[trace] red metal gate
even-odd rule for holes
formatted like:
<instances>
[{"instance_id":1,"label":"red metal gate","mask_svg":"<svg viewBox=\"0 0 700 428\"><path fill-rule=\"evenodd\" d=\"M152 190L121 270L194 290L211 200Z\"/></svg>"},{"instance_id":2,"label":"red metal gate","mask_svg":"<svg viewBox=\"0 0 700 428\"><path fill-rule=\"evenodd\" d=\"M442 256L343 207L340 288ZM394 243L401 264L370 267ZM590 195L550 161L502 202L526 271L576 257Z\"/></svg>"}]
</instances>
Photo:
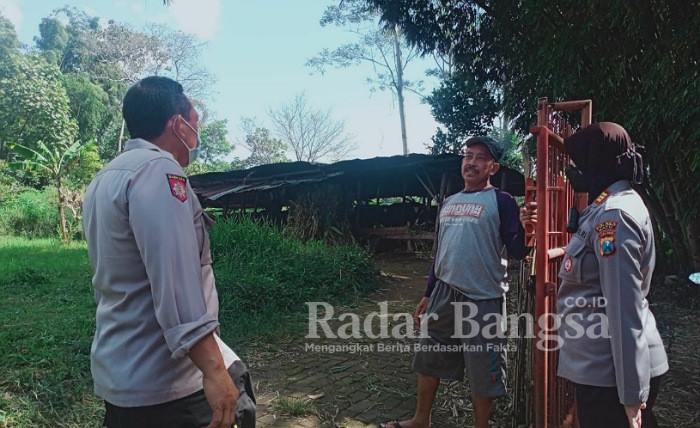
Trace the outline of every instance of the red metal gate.
<instances>
[{"instance_id":1,"label":"red metal gate","mask_svg":"<svg viewBox=\"0 0 700 428\"><path fill-rule=\"evenodd\" d=\"M562 140L574 132L560 111L581 111L581 127L591 123L591 100L551 103L545 98L539 98L538 103L538 123L529 130L537 138L536 180L526 178L526 202L537 201L538 219L536 230L529 232L535 243L534 262L535 289L534 296L535 336L541 345L533 349L534 404L535 428L568 427L575 423L575 405L573 384L556 376L558 357L555 341L540 341L542 327L538 321L544 316L547 320L545 333L553 334L554 318L546 314L556 314L556 297L559 284L558 273L565 247L570 239L566 230L568 211L575 201L579 209L585 206L587 195L575 194L565 179L564 171L569 162Z\"/></svg>"}]
</instances>

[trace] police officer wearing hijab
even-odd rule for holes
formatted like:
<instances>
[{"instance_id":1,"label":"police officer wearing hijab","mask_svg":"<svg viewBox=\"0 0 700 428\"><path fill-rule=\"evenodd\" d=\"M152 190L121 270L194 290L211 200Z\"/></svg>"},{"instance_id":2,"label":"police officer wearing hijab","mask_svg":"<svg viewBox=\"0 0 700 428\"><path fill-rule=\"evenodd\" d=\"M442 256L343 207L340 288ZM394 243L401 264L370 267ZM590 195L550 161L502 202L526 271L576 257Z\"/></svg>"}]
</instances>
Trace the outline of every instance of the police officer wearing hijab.
<instances>
[{"instance_id":1,"label":"police officer wearing hijab","mask_svg":"<svg viewBox=\"0 0 700 428\"><path fill-rule=\"evenodd\" d=\"M637 427L652 428L657 426L652 409L659 387L660 376L668 370L667 356L647 300L655 261L654 236L648 211L639 195L632 187L632 183L641 184L644 175L642 159L624 128L614 123L603 122L590 125L564 140L564 144L573 164L565 172L574 191L589 193L588 207L580 213L578 228L566 249L559 276L562 280L557 299L557 309L563 320L560 334L563 339L559 360L558 375L575 383L579 423L582 428L616 428Z\"/></svg>"}]
</instances>

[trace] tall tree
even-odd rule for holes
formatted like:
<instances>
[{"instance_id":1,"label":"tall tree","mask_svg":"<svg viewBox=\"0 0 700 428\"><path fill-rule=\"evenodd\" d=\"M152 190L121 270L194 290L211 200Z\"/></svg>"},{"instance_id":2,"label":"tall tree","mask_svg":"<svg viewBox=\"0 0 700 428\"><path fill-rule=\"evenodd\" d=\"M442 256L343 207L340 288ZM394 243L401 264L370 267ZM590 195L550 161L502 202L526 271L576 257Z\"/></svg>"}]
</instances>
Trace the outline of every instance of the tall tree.
<instances>
[{"instance_id":1,"label":"tall tree","mask_svg":"<svg viewBox=\"0 0 700 428\"><path fill-rule=\"evenodd\" d=\"M199 157L203 163L210 163L221 160L232 152L234 148L228 137L227 120L216 120L209 122L203 122L199 127L199 134L201 138L202 144Z\"/></svg>"},{"instance_id":2,"label":"tall tree","mask_svg":"<svg viewBox=\"0 0 700 428\"><path fill-rule=\"evenodd\" d=\"M69 104L72 117L77 121L78 129L78 139L82 141L95 141L101 137L112 119L111 115L109 95L104 91L102 87L94 83L90 80L89 76L83 73L67 73L62 75L62 81L69 99Z\"/></svg>"},{"instance_id":3,"label":"tall tree","mask_svg":"<svg viewBox=\"0 0 700 428\"><path fill-rule=\"evenodd\" d=\"M40 23L40 36L35 39L37 47L46 58L57 65L66 76L76 74L87 77L93 85L99 86L106 95L108 115L97 131L96 140L101 143L100 151L102 155L109 158L117 154L124 137L124 127L121 118L121 100L129 86L146 75L164 75L180 81L190 97L205 101L215 80L212 75L202 64L200 57L207 44L198 40L195 36L159 25L152 25L141 31L112 20L104 22L75 8L65 7L56 10ZM83 93L102 98L91 86L84 84L84 78L74 78L73 83L80 81L81 85L73 85L73 89L80 89ZM72 107L76 102L72 98Z\"/></svg>"},{"instance_id":4,"label":"tall tree","mask_svg":"<svg viewBox=\"0 0 700 428\"><path fill-rule=\"evenodd\" d=\"M305 95L301 93L288 103L275 110L269 108L268 115L272 121L276 136L291 147L295 155L297 161L317 162L322 159L334 161L343 158L356 148L350 136L345 133L345 126L343 121L337 121L332 118L332 110L316 110L309 105Z\"/></svg>"},{"instance_id":5,"label":"tall tree","mask_svg":"<svg viewBox=\"0 0 700 428\"><path fill-rule=\"evenodd\" d=\"M435 120L445 126L446 132L439 129L432 138L433 144L431 150L433 154L437 154L446 152L459 153L462 148L464 140L470 136L486 134L498 113L499 106L488 86L481 84L474 77L473 73L463 73L459 72L449 76L425 99L431 106L431 110Z\"/></svg>"},{"instance_id":6,"label":"tall tree","mask_svg":"<svg viewBox=\"0 0 700 428\"><path fill-rule=\"evenodd\" d=\"M246 135L241 144L251 152L248 158L241 160L237 158L234 162L234 166L238 169L249 168L256 166L275 163L288 162L291 160L284 154L290 147L280 139L272 137L269 130L257 124L254 119L248 118L243 118L241 126Z\"/></svg>"},{"instance_id":7,"label":"tall tree","mask_svg":"<svg viewBox=\"0 0 700 428\"><path fill-rule=\"evenodd\" d=\"M373 66L374 76L367 79L373 89L388 90L396 97L399 113L403 150L404 155L408 155L408 142L406 128L405 91L417 91L422 82L416 82L405 79L405 71L408 65L418 54L417 50L403 43L401 29L397 26L379 27L378 15L371 10L361 0L344 0L337 6L328 6L320 22L321 26L332 25L346 28L358 38L355 42L344 44L332 50L324 49L316 56L308 60L306 64L323 74L328 66L343 67L368 63Z\"/></svg>"},{"instance_id":8,"label":"tall tree","mask_svg":"<svg viewBox=\"0 0 700 428\"><path fill-rule=\"evenodd\" d=\"M68 97L62 83L61 74L56 66L48 63L42 57L35 55L24 56L17 54L10 54L6 61L0 61L0 109L4 116L0 123L0 159L12 160L13 153L7 149L10 144L20 144L35 150L38 141L43 141L50 147L56 144L73 140L77 130L77 124L71 117Z\"/></svg>"},{"instance_id":9,"label":"tall tree","mask_svg":"<svg viewBox=\"0 0 700 428\"><path fill-rule=\"evenodd\" d=\"M215 120L210 122L202 122L199 127L199 132L201 143L198 160L188 167L186 171L188 175L201 174L201 173L226 171L230 169L230 164L224 158L230 154L234 148L228 137L227 120Z\"/></svg>"},{"instance_id":10,"label":"tall tree","mask_svg":"<svg viewBox=\"0 0 700 428\"><path fill-rule=\"evenodd\" d=\"M700 169L700 111L697 107L700 33L700 4L696 1L674 0L637 3L598 0L586 2L521 2L517 0L444 0L437 2L426 0L366 0L379 9L387 26L400 26L408 40L425 52L444 51L451 45L459 67L474 67L488 80L503 88L503 105L508 116L514 118L517 129L524 134L535 120L535 101L540 95L556 100L593 98L594 120L616 121L628 129L635 141L644 145L651 179L640 192L663 231L673 255L669 260L682 269L700 270L700 183L697 176Z\"/></svg>"},{"instance_id":11,"label":"tall tree","mask_svg":"<svg viewBox=\"0 0 700 428\"><path fill-rule=\"evenodd\" d=\"M20 46L20 43L17 37L15 28L11 21L0 14L0 60L5 59L10 53L16 53Z\"/></svg>"}]
</instances>

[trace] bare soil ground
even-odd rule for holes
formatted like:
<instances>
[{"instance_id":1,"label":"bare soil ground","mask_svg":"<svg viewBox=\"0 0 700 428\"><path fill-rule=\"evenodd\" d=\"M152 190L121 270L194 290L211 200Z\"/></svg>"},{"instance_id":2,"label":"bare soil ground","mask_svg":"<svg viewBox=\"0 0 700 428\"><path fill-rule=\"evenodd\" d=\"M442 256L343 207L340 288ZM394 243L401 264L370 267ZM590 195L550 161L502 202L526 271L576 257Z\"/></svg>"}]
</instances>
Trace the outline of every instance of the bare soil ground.
<instances>
[{"instance_id":1,"label":"bare soil ground","mask_svg":"<svg viewBox=\"0 0 700 428\"><path fill-rule=\"evenodd\" d=\"M303 333L275 343L259 345L248 362L256 384L258 399L258 427L377 427L383 422L405 418L412 414L415 404L416 375L411 370L413 340L383 340L364 337L344 339L306 339ZM700 427L700 287L678 284L657 284L650 300L671 359L671 369L664 378L656 409L661 427ZM383 254L376 257L384 278L382 287L365 301L358 303L350 310L362 316L379 310L378 302L387 302L389 316L401 312L412 314L423 292L430 263L429 259L412 254ZM468 398L468 385L459 381L441 385L433 415L433 427L456 427L473 426L471 403ZM510 427L509 413L513 404L509 396L496 400L492 420L492 427ZM329 349L307 349L308 345L353 345L355 349L329 353ZM330 322L334 332L349 319L338 320L339 313L345 311L336 308L335 318Z\"/></svg>"}]
</instances>

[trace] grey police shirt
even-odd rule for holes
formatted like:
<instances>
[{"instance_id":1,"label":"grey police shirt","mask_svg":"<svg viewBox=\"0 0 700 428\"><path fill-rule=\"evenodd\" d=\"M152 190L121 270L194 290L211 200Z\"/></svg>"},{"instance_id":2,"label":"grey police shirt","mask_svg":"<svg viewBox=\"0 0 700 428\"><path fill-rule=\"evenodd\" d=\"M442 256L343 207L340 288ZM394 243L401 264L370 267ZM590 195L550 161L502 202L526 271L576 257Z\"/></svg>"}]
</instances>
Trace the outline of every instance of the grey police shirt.
<instances>
[{"instance_id":1,"label":"grey police shirt","mask_svg":"<svg viewBox=\"0 0 700 428\"><path fill-rule=\"evenodd\" d=\"M566 249L559 274L562 281L557 298L557 311L563 318L559 333L563 340L559 356L558 375L580 384L605 387L617 387L620 403L627 405L637 405L648 400L650 378L661 375L668 370L667 356L647 300L655 259L653 231L648 211L640 197L631 187L629 182L623 180L613 184L581 213L578 232L574 234Z\"/></svg>"},{"instance_id":2,"label":"grey police shirt","mask_svg":"<svg viewBox=\"0 0 700 428\"><path fill-rule=\"evenodd\" d=\"M202 388L202 374L186 355L193 345L218 328L218 300L212 271L208 236L201 207L182 169L171 154L144 140L136 139L126 142L125 151L103 168L88 187L83 206L83 225L94 275L92 280L97 304L95 334L91 350L91 368L96 394L114 405L128 407L158 404L187 396Z\"/></svg>"}]
</instances>

